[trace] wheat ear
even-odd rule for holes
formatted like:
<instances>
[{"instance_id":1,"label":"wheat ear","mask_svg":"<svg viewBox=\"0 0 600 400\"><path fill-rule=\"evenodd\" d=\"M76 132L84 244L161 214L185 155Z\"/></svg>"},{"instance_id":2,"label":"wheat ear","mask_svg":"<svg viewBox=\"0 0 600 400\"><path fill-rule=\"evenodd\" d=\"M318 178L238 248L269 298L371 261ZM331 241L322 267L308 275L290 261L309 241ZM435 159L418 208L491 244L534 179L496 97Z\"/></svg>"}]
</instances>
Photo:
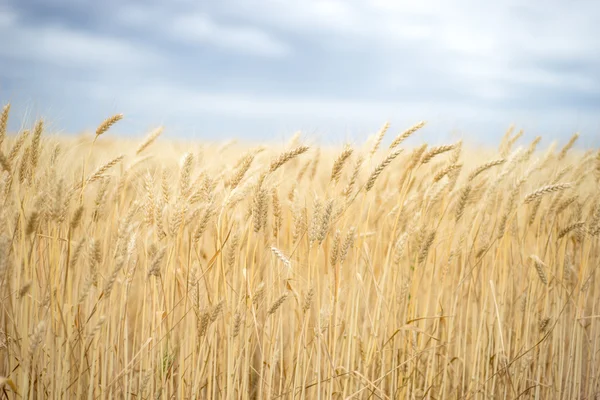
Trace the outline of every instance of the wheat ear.
<instances>
[{"instance_id":1,"label":"wheat ear","mask_svg":"<svg viewBox=\"0 0 600 400\"><path fill-rule=\"evenodd\" d=\"M158 127L147 135L147 136L144 140L138 147L136 151L136 155L139 155L141 153L153 143L162 133L164 129L163 127Z\"/></svg>"},{"instance_id":2,"label":"wheat ear","mask_svg":"<svg viewBox=\"0 0 600 400\"><path fill-rule=\"evenodd\" d=\"M7 129L7 125L10 108L10 103L4 106L0 118L0 146L1 146L6 136Z\"/></svg>"},{"instance_id":3,"label":"wheat ear","mask_svg":"<svg viewBox=\"0 0 600 400\"><path fill-rule=\"evenodd\" d=\"M345 163L352 154L353 150L350 146L346 146L339 156L336 159L333 165L332 169L331 178L330 177L331 182L338 182L341 174L342 169Z\"/></svg>"},{"instance_id":4,"label":"wheat ear","mask_svg":"<svg viewBox=\"0 0 600 400\"><path fill-rule=\"evenodd\" d=\"M123 118L123 114L117 114L115 115L110 117L106 119L97 127L96 132L96 137L97 137L103 134L109 130L111 126L115 124Z\"/></svg>"},{"instance_id":5,"label":"wheat ear","mask_svg":"<svg viewBox=\"0 0 600 400\"><path fill-rule=\"evenodd\" d=\"M376 153L379 148L384 136L389 128L390 125L389 122L386 122L376 135L375 142L369 154L370 158L371 157Z\"/></svg>"},{"instance_id":6,"label":"wheat ear","mask_svg":"<svg viewBox=\"0 0 600 400\"><path fill-rule=\"evenodd\" d=\"M431 148L428 152L424 154L422 160L421 159L421 164L426 164L431 161L434 157L438 155L451 150L455 148L457 144L452 144L450 145L444 145Z\"/></svg>"},{"instance_id":7,"label":"wheat ear","mask_svg":"<svg viewBox=\"0 0 600 400\"><path fill-rule=\"evenodd\" d=\"M564 190L573 186L569 183L563 183L561 184L557 184L544 186L529 194L525 197L524 201L525 205L537 199L538 199L547 194L559 191Z\"/></svg>"},{"instance_id":8,"label":"wheat ear","mask_svg":"<svg viewBox=\"0 0 600 400\"><path fill-rule=\"evenodd\" d=\"M392 142L389 147L390 150L396 147L409 137L415 132L425 126L426 122L427 121L421 121L416 124L412 126L397 136Z\"/></svg>"},{"instance_id":9,"label":"wheat ear","mask_svg":"<svg viewBox=\"0 0 600 400\"><path fill-rule=\"evenodd\" d=\"M269 174L274 172L283 165L289 161L302 154L308 151L309 147L305 146L299 146L292 150L283 153L276 159L272 162L269 169Z\"/></svg>"},{"instance_id":10,"label":"wheat ear","mask_svg":"<svg viewBox=\"0 0 600 400\"><path fill-rule=\"evenodd\" d=\"M365 191L367 192L372 189L378 176L381 174L385 167L387 167L404 149L400 149L391 153L374 169L366 183L365 187Z\"/></svg>"}]
</instances>

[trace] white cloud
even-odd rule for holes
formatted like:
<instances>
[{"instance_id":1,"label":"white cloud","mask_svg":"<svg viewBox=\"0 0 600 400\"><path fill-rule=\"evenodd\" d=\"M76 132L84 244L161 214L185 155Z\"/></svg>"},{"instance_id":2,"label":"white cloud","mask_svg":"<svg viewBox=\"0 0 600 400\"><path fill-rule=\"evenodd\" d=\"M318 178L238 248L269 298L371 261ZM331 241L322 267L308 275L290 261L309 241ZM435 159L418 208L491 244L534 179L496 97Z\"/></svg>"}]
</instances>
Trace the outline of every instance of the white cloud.
<instances>
[{"instance_id":1,"label":"white cloud","mask_svg":"<svg viewBox=\"0 0 600 400\"><path fill-rule=\"evenodd\" d=\"M9 9L7 8L0 8L0 29L10 27L15 23L16 19L16 14Z\"/></svg>"},{"instance_id":2,"label":"white cloud","mask_svg":"<svg viewBox=\"0 0 600 400\"><path fill-rule=\"evenodd\" d=\"M239 26L219 24L212 19L206 14L198 13L193 14L179 15L174 17L168 24L173 35L181 40L208 44L242 53L269 56L282 56L288 53L290 50L287 45L273 37L264 31L250 26Z\"/></svg>"},{"instance_id":3,"label":"white cloud","mask_svg":"<svg viewBox=\"0 0 600 400\"><path fill-rule=\"evenodd\" d=\"M130 41L73 29L58 25L29 25L21 23L15 14L7 13L8 17L4 18L0 15L0 36L8 38L0 48L0 56L20 60L33 60L63 67L88 67L98 69L116 69L128 67L139 67L160 61L160 56Z\"/></svg>"},{"instance_id":4,"label":"white cloud","mask_svg":"<svg viewBox=\"0 0 600 400\"><path fill-rule=\"evenodd\" d=\"M166 8L141 7L132 5L125 5L122 9L117 18L123 25L139 29L149 29L158 30L165 34L173 40L185 43L198 44L227 50L236 53L269 57L280 57L290 53L291 49L285 42L275 37L267 31L251 24L229 24L216 21L212 16L199 10L188 12ZM153 21L162 20L160 25L155 26Z\"/></svg>"},{"instance_id":5,"label":"white cloud","mask_svg":"<svg viewBox=\"0 0 600 400\"><path fill-rule=\"evenodd\" d=\"M348 42L357 49L365 46L379 50L381 54L393 62L435 62L448 73L462 75L463 68L475 63L478 70L488 70L480 75L482 79L494 80L503 85L510 82L521 83L528 77L539 83L538 75L530 73L532 69L540 70L539 62L548 59L600 63L600 41L596 40L600 23L600 4L592 1L579 1L576 6L567 6L564 2L524 3L519 0L501 0L491 3L483 3L470 0L445 1L439 0L412 1L406 0L357 0L353 1L329 0L240 0L225 9L228 13L306 37L315 37L333 47L348 49ZM263 13L252 13L251 9L263 9ZM563 76L567 84L574 76ZM414 59L414 53L425 60ZM576 78L574 82L587 80ZM477 82L486 85L490 82Z\"/></svg>"},{"instance_id":6,"label":"white cloud","mask_svg":"<svg viewBox=\"0 0 600 400\"><path fill-rule=\"evenodd\" d=\"M385 118L401 124L421 118L435 120L440 131L515 122L526 127L588 127L592 131L600 126L597 115L590 111L600 97L600 42L598 38L600 3L580 0L575 7L558 0L541 3L504 0L484 4L473 0L426 0L417 2L405 0L229 0L211 3L183 0L168 4L156 1L142 5L126 0L117 4L111 15L104 15L105 35L82 28L69 28L72 16L65 16L62 25L53 25L36 14L33 23L0 8L0 36L7 38L0 47L0 75L5 79L15 74L2 71L22 63L28 68L18 69L20 74L30 74L47 86L55 77L43 67L48 64L64 67L75 65L92 72L86 76L64 81L65 87L75 88L71 100L83 97L90 100L73 105L82 108L108 104L126 113L133 112L141 119L169 117L176 121L198 123L198 114L207 120L223 117L229 122L247 120L257 121L249 135L267 131L274 121L288 120L291 127L312 121L325 129L342 124L366 124L377 127ZM159 63L161 73L145 68ZM36 88L22 88L35 96ZM119 76L119 86L108 77ZM194 89L210 87L207 93Z\"/></svg>"},{"instance_id":7,"label":"white cloud","mask_svg":"<svg viewBox=\"0 0 600 400\"><path fill-rule=\"evenodd\" d=\"M123 14L125 19L140 22L140 17L150 21L161 15L166 21L163 29L180 40L205 44L249 54L282 55L290 52L290 46L272 32L284 32L297 38L295 45L318 44L322 49L341 50L349 57L367 52L384 63L371 65L371 75L360 78L384 82L406 81L404 65L414 66L415 72L427 68L439 69L447 81L464 81L465 90L486 99L508 99L515 86L524 84L542 86L554 89L563 87L588 92L598 91L599 78L583 72L565 72L542 64L549 60L564 60L570 62L593 62L600 67L600 42L595 40L600 22L597 16L600 7L593 2L583 1L576 7L568 7L558 0L539 5L513 0L500 0L490 4L469 0L446 1L440 0L426 0L418 2L402 0L231 0L220 3L210 16L205 11L205 6L192 1L184 2L188 12L170 10L125 8L134 11ZM422 80L431 81L431 76L410 76L411 87L418 88ZM235 19L236 24L216 23Z\"/></svg>"}]
</instances>

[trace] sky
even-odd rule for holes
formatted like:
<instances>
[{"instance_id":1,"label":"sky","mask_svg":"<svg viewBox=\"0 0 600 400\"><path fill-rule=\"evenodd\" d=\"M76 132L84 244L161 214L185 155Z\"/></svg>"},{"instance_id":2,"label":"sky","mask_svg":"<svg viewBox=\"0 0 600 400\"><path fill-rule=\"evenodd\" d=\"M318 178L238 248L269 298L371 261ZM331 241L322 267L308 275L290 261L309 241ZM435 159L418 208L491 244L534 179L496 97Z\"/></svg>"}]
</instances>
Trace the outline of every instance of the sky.
<instances>
[{"instance_id":1,"label":"sky","mask_svg":"<svg viewBox=\"0 0 600 400\"><path fill-rule=\"evenodd\" d=\"M497 143L510 123L526 131L525 139L538 135L564 142L576 131L581 133L580 144L600 144L600 1L545 1L499 0L492 2L464 0L391 1L387 0L228 0L216 1L180 0L116 0L94 1L70 0L3 0L0 5L0 103L12 103L12 129L43 116L52 130L73 133L92 129L107 116L122 112L126 118L118 125L123 135L140 135L159 125L165 125L165 136L213 140L236 138L244 140L281 140L300 130L309 136L331 142L360 141L390 121L390 137L422 119L428 122L419 139L442 143L458 136L480 143Z\"/></svg>"}]
</instances>

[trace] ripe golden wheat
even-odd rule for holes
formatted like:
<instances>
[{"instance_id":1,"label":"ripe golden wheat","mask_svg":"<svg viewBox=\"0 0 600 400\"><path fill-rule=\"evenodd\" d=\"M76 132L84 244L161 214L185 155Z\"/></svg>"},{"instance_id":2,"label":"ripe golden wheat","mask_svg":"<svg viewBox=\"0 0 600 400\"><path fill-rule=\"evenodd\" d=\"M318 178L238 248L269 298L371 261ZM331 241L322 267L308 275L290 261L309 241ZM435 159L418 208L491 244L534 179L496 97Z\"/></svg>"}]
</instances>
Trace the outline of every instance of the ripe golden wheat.
<instances>
[{"instance_id":1,"label":"ripe golden wheat","mask_svg":"<svg viewBox=\"0 0 600 400\"><path fill-rule=\"evenodd\" d=\"M461 142L438 146L398 147L424 126L422 121L403 131L387 146L381 146L390 125L386 123L371 143L330 149L304 146L298 134L285 146L246 148L233 142L221 145L170 142L162 127L136 142L116 136L121 113L105 120L90 137L54 136L40 120L28 131L7 133L10 106L5 106L0 117L0 371L0 396L11 398L216 398L239 399L286 398L422 398L441 399L508 398L593 398L600 393L600 278L600 152L595 150L583 156L573 147L577 134L557 153L553 147L538 156L540 138L513 150L524 133L508 130L497 151L474 151Z\"/></svg>"}]
</instances>

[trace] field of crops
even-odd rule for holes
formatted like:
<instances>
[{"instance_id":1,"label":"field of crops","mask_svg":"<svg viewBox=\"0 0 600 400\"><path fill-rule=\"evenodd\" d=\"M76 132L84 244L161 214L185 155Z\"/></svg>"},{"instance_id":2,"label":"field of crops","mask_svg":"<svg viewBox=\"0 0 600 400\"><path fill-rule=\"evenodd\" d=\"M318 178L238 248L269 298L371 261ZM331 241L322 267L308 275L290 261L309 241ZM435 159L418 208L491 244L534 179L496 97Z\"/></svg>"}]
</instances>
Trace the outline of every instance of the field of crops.
<instances>
[{"instance_id":1,"label":"field of crops","mask_svg":"<svg viewBox=\"0 0 600 400\"><path fill-rule=\"evenodd\" d=\"M409 127L385 126L365 142L336 147L313 146L298 134L283 144L256 146L227 143L178 142L163 136L161 127L138 141L118 136L121 114L107 119L89 136L58 135L46 130L43 120L18 132L6 132L10 106L3 107L0 128L0 398L149 399L219 398L236 399L371 399L598 398L600 390L600 151L576 148L577 134L568 142L551 144L553 137L524 141L518 129L509 129L494 148L478 149L460 141L436 147L417 140L425 122Z\"/></svg>"}]
</instances>

